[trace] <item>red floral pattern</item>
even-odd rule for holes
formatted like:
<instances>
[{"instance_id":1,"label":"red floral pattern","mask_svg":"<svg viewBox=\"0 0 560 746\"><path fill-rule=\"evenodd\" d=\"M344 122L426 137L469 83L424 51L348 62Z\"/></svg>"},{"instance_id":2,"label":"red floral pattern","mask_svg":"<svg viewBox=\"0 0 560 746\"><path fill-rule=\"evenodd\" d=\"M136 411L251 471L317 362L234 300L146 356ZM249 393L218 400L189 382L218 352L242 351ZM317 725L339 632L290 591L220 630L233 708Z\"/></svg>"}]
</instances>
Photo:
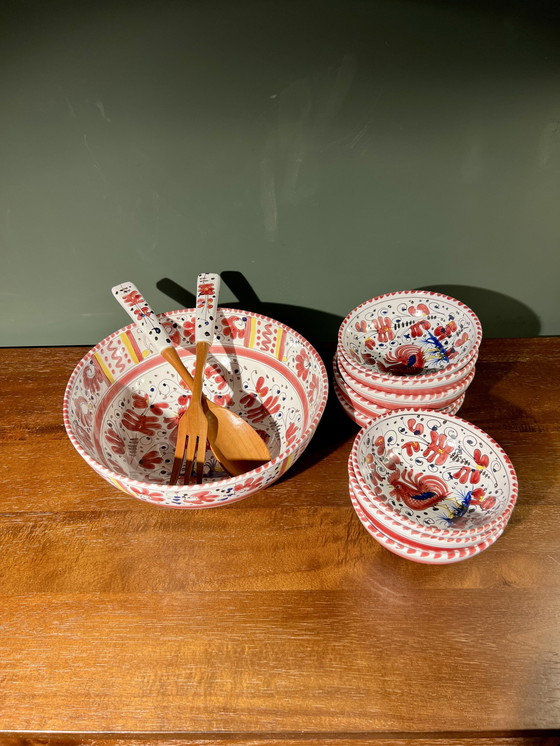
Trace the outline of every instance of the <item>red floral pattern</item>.
<instances>
[{"instance_id":1,"label":"red floral pattern","mask_svg":"<svg viewBox=\"0 0 560 746\"><path fill-rule=\"evenodd\" d=\"M410 333L413 338L422 337L424 331L430 329L431 325L428 320L424 319L424 320L414 323L410 328Z\"/></svg>"},{"instance_id":2,"label":"red floral pattern","mask_svg":"<svg viewBox=\"0 0 560 746\"><path fill-rule=\"evenodd\" d=\"M311 364L309 356L305 348L302 348L299 354L297 354L295 358L296 370L297 374L305 381L306 381L309 374L309 371Z\"/></svg>"},{"instance_id":3,"label":"red floral pattern","mask_svg":"<svg viewBox=\"0 0 560 746\"><path fill-rule=\"evenodd\" d=\"M95 361L91 361L90 364L84 367L82 379L84 388L91 393L98 393L104 380L104 374Z\"/></svg>"},{"instance_id":4,"label":"red floral pattern","mask_svg":"<svg viewBox=\"0 0 560 746\"><path fill-rule=\"evenodd\" d=\"M417 423L416 419L410 418L407 422L407 427L414 435L418 436L423 434L424 430L424 425L421 423Z\"/></svg>"},{"instance_id":5,"label":"red floral pattern","mask_svg":"<svg viewBox=\"0 0 560 746\"><path fill-rule=\"evenodd\" d=\"M480 449L474 449L473 459L475 463L475 467L470 467L466 465L461 466L460 469L453 474L454 478L459 480L460 484L465 484L468 482L474 485L480 482L482 473L489 465L489 456L481 453Z\"/></svg>"},{"instance_id":6,"label":"red floral pattern","mask_svg":"<svg viewBox=\"0 0 560 746\"><path fill-rule=\"evenodd\" d=\"M243 338L245 331L245 324L246 320L237 316L232 316L227 318L222 318L221 323L224 336L233 339L238 339ZM243 326L238 326L240 322Z\"/></svg>"},{"instance_id":7,"label":"red floral pattern","mask_svg":"<svg viewBox=\"0 0 560 746\"><path fill-rule=\"evenodd\" d=\"M143 455L139 462L142 467L146 469L153 470L157 465L161 464L163 460L159 454L156 450L151 450Z\"/></svg>"},{"instance_id":8,"label":"red floral pattern","mask_svg":"<svg viewBox=\"0 0 560 746\"><path fill-rule=\"evenodd\" d=\"M381 317L381 316L373 320L373 325L377 332L377 338L379 342L387 342L394 339L394 334L392 325L392 321L390 317Z\"/></svg>"},{"instance_id":9,"label":"red floral pattern","mask_svg":"<svg viewBox=\"0 0 560 746\"><path fill-rule=\"evenodd\" d=\"M157 417L144 414L140 415L129 409L125 413L122 421L125 428L131 431L138 432L146 435L153 436L156 431L161 427Z\"/></svg>"},{"instance_id":10,"label":"red floral pattern","mask_svg":"<svg viewBox=\"0 0 560 746\"><path fill-rule=\"evenodd\" d=\"M110 445L111 449L115 454L119 455L123 455L125 452L125 445L124 441L119 434L112 429L109 429L106 436L106 440Z\"/></svg>"},{"instance_id":11,"label":"red floral pattern","mask_svg":"<svg viewBox=\"0 0 560 746\"><path fill-rule=\"evenodd\" d=\"M429 463L434 463L439 466L444 464L449 456L453 451L453 446L449 444L446 444L447 438L445 434L436 432L435 430L430 430L431 442L424 451L423 454Z\"/></svg>"}]
</instances>

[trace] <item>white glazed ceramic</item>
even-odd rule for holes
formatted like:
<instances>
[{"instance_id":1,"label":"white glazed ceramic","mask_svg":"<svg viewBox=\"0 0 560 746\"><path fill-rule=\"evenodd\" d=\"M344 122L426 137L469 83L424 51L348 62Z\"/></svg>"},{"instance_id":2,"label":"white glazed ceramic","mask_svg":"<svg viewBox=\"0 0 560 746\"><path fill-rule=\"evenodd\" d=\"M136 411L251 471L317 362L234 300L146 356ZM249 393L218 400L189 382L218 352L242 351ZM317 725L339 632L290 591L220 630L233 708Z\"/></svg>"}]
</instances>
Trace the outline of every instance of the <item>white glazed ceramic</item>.
<instances>
[{"instance_id":1,"label":"white glazed ceramic","mask_svg":"<svg viewBox=\"0 0 560 746\"><path fill-rule=\"evenodd\" d=\"M489 540L476 545L447 550L443 549L439 550L426 548L417 548L389 536L375 527L350 489L350 498L354 509L361 523L368 532L378 543L391 552L405 559L424 564L441 565L454 563L468 559L480 553L492 545L495 540Z\"/></svg>"},{"instance_id":2,"label":"white glazed ceramic","mask_svg":"<svg viewBox=\"0 0 560 746\"><path fill-rule=\"evenodd\" d=\"M406 383L395 379L426 377L427 381L433 381L443 373L450 373L460 369L470 362L477 353L483 335L479 320L472 310L458 300L441 294L424 291L401 291L386 294L366 301L351 311L342 322L338 334L338 346L347 358L357 366L381 376L383 382L401 387Z\"/></svg>"},{"instance_id":3,"label":"white glazed ceramic","mask_svg":"<svg viewBox=\"0 0 560 746\"><path fill-rule=\"evenodd\" d=\"M369 423L372 419L380 415L393 411L392 409L375 405L350 389L341 377L335 362L333 364L333 387L338 400L344 410L352 420L362 427ZM462 394L446 406L442 407L441 411L453 414L457 413L464 402L465 394Z\"/></svg>"},{"instance_id":4,"label":"white glazed ceramic","mask_svg":"<svg viewBox=\"0 0 560 746\"><path fill-rule=\"evenodd\" d=\"M356 384L341 367L337 365L339 377L345 389L350 397L359 396L374 406L389 409L415 407L438 409L451 405L459 396L465 393L472 382L475 374L474 370L463 380L453 385L435 392L419 393L389 393L372 388L366 389Z\"/></svg>"},{"instance_id":5,"label":"white glazed ceramic","mask_svg":"<svg viewBox=\"0 0 560 746\"><path fill-rule=\"evenodd\" d=\"M180 508L212 507L242 499L268 486L280 477L303 452L316 429L327 402L328 382L325 367L316 351L301 335L275 320L258 314L232 309L219 309L216 317L215 340L210 349L205 372L204 393L215 402L231 408L255 427L268 444L272 461L239 477L229 477L220 468L211 452L207 453L204 481L201 485L170 486L168 482L172 464L178 418L188 405L190 393L179 380L178 375L158 354L149 351L144 335L132 324L113 333L88 352L75 368L66 387L63 410L65 426L69 437L78 452L96 472L114 486L135 497L155 504ZM193 374L195 358L195 314L193 308L158 315L158 330L176 346L187 369Z\"/></svg>"},{"instance_id":6,"label":"white glazed ceramic","mask_svg":"<svg viewBox=\"0 0 560 746\"><path fill-rule=\"evenodd\" d=\"M364 491L372 493L407 519L423 527L432 527L451 531L493 528L510 517L517 498L518 484L514 468L502 448L488 435L471 423L452 415L441 412L410 409L379 416L358 433L351 454L353 468L356 479Z\"/></svg>"},{"instance_id":7,"label":"white glazed ceramic","mask_svg":"<svg viewBox=\"0 0 560 746\"><path fill-rule=\"evenodd\" d=\"M507 516L497 526L478 530L474 529L463 531L435 530L431 528L424 528L402 516L383 500L378 498L372 491L365 491L356 478L350 457L348 464L349 478L351 490L372 523L376 527L387 535L417 548L442 549L458 548L480 544L482 541L495 540L502 534L507 523Z\"/></svg>"},{"instance_id":8,"label":"white glazed ceramic","mask_svg":"<svg viewBox=\"0 0 560 746\"><path fill-rule=\"evenodd\" d=\"M336 357L340 373L357 392L365 396L373 391L377 393L382 392L388 394L404 394L409 395L438 394L463 381L475 370L478 354L463 367L449 374L443 374L430 381L428 376L395 376L397 383L385 384L380 376L355 365L345 357L342 350L337 348Z\"/></svg>"}]
</instances>

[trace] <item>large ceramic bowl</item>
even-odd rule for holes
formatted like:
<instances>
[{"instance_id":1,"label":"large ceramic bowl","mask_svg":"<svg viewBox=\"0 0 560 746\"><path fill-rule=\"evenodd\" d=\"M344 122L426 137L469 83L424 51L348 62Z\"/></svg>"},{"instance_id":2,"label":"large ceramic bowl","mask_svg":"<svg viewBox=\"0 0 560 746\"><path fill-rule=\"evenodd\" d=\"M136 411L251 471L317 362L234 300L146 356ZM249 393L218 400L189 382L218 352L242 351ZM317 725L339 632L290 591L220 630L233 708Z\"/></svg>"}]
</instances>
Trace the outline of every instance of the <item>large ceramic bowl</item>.
<instances>
[{"instance_id":1,"label":"large ceramic bowl","mask_svg":"<svg viewBox=\"0 0 560 746\"><path fill-rule=\"evenodd\" d=\"M147 350L144 338L133 324L113 333L88 352L75 368L66 387L63 409L65 426L70 440L84 460L104 479L127 494L155 504L180 508L212 507L240 500L272 484L293 464L307 446L323 414L327 399L328 383L325 367L315 349L298 333L271 318L241 310L220 309L217 316L215 342L210 349L205 374L205 394L215 402L231 408L255 427L267 443L271 456L270 462L241 476L231 478L222 470L209 450L206 455L203 484L198 485L172 486L168 485L172 465L178 418L190 401L190 392L184 388L177 375L160 356ZM160 319L190 372L194 373L195 351L194 337L195 321L194 310L188 309L159 315Z\"/></svg>"},{"instance_id":2,"label":"large ceramic bowl","mask_svg":"<svg viewBox=\"0 0 560 746\"><path fill-rule=\"evenodd\" d=\"M351 311L342 322L338 334L338 347L350 362L379 377L380 383L413 386L416 379L424 378L428 384L444 374L453 373L466 365L477 355L482 336L480 321L472 310L458 300L441 294L424 291L401 291L387 294L368 300Z\"/></svg>"},{"instance_id":3,"label":"large ceramic bowl","mask_svg":"<svg viewBox=\"0 0 560 746\"><path fill-rule=\"evenodd\" d=\"M508 521L517 499L518 484L515 472L510 460L501 447L488 435L471 423L449 414L422 410L402 410L379 416L357 434L351 454L354 474L363 491L373 496L411 525L443 531L460 532L458 536L494 529Z\"/></svg>"}]
</instances>

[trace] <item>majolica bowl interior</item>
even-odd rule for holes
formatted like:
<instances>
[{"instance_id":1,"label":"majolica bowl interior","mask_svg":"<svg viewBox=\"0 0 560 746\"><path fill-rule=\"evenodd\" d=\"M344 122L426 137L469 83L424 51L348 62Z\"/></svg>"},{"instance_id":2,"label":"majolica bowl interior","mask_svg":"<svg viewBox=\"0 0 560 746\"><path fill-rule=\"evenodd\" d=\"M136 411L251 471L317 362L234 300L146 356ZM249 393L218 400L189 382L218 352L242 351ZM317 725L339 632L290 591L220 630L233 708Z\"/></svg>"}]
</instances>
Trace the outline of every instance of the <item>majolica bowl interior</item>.
<instances>
[{"instance_id":1,"label":"majolica bowl interior","mask_svg":"<svg viewBox=\"0 0 560 746\"><path fill-rule=\"evenodd\" d=\"M149 352L143 334L131 325L116 332L101 342L82 359L70 379L65 396L65 423L72 442L104 477L124 478L149 486L162 486L163 503L174 491L168 485L173 458L178 420L190 402L190 392L160 355ZM220 309L216 321L216 339L209 352L205 373L204 391L208 398L233 410L249 422L267 443L272 458L270 463L259 469L258 487L262 487L279 476L306 446L324 410L328 385L324 365L313 347L296 332L270 318L238 310ZM193 375L195 359L194 310L188 309L160 315L160 319L177 347L187 368ZM228 478L208 449L204 471L204 483L212 485L217 500L227 498L220 491L222 483L249 484L246 478Z\"/></svg>"},{"instance_id":2,"label":"majolica bowl interior","mask_svg":"<svg viewBox=\"0 0 560 746\"><path fill-rule=\"evenodd\" d=\"M355 473L363 487L407 519L421 526L433 526L442 529L468 529L486 526L510 513L517 497L517 479L510 461L500 446L485 433L470 423L449 414L416 410L402 410L396 413L381 415L357 435L353 464Z\"/></svg>"},{"instance_id":3,"label":"majolica bowl interior","mask_svg":"<svg viewBox=\"0 0 560 746\"><path fill-rule=\"evenodd\" d=\"M361 304L348 315L340 327L339 343L347 357L353 362L386 376L421 376L459 367L467 363L479 346L481 335L480 322L472 310L457 300L439 294L419 291L403 291L384 295Z\"/></svg>"}]
</instances>

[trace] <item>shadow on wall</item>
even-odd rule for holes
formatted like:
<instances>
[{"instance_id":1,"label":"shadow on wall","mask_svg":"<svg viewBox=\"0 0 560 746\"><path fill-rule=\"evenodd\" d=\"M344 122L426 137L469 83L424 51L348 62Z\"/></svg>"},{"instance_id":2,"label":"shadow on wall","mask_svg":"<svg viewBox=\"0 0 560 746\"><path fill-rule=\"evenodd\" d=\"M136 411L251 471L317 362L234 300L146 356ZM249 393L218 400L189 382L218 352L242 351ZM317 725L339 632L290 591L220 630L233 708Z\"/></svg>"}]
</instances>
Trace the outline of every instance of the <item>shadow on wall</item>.
<instances>
[{"instance_id":1,"label":"shadow on wall","mask_svg":"<svg viewBox=\"0 0 560 746\"><path fill-rule=\"evenodd\" d=\"M324 360L331 359L335 349L338 329L343 320L341 316L301 306L268 302L261 300L244 275L238 271L224 271L220 273L221 281L233 292L238 301L226 303L228 307L254 312L267 316L285 324L301 334L313 345ZM169 278L163 278L156 283L158 289L184 308L193 308L195 304L195 295Z\"/></svg>"},{"instance_id":2,"label":"shadow on wall","mask_svg":"<svg viewBox=\"0 0 560 746\"><path fill-rule=\"evenodd\" d=\"M533 310L516 299L501 293L479 287L447 284L425 286L417 289L441 293L452 297L463 302L475 312L481 321L484 338L529 337L539 336L541 329L541 321Z\"/></svg>"}]
</instances>

